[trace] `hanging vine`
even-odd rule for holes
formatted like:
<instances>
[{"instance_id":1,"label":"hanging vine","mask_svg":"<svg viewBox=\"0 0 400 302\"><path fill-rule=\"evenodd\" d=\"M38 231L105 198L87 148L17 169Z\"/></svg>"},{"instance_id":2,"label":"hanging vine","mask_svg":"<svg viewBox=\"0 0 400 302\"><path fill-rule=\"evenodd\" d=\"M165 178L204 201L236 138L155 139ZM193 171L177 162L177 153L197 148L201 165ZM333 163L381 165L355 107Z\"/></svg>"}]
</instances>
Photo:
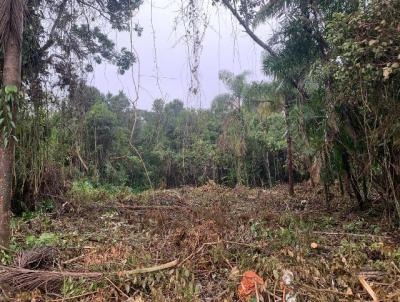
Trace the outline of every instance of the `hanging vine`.
<instances>
[{"instance_id":1,"label":"hanging vine","mask_svg":"<svg viewBox=\"0 0 400 302\"><path fill-rule=\"evenodd\" d=\"M19 98L18 89L15 85L9 85L5 86L1 93L2 93L0 100L0 119L1 133L3 141L4 147L8 146L11 140L17 141L15 134L16 126L13 117L13 108L17 107Z\"/></svg>"}]
</instances>

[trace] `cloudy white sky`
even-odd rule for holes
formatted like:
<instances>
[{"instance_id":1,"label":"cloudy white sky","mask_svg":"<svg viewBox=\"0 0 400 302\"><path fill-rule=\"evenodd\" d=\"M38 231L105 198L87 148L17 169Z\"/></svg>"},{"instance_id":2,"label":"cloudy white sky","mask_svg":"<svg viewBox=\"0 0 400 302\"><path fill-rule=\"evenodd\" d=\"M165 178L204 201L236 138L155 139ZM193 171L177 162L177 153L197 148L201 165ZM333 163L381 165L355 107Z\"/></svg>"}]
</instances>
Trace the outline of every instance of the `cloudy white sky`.
<instances>
[{"instance_id":1,"label":"cloudy white sky","mask_svg":"<svg viewBox=\"0 0 400 302\"><path fill-rule=\"evenodd\" d=\"M218 79L218 71L224 69L239 73L246 70L250 72L249 80L264 80L261 68L261 50L243 31L226 9L204 4L203 8L210 21L204 38L199 73L201 88L199 97L188 97L188 90L190 83L190 74L188 65L187 46L181 38L184 32L182 18L179 14L182 1L154 0L145 0L133 22L141 25L144 29L141 37L133 36L133 45L138 54L140 62L140 77L138 77L139 69L139 64L134 64L133 73L129 71L123 76L117 74L116 68L108 64L103 64L96 67L94 75L88 79L90 84L96 86L104 93L109 92L116 93L122 89L131 99L135 98L133 75L136 82L140 78L140 87L137 107L143 109L150 109L154 99L162 96L167 101L178 98L184 101L187 106L208 108L214 96L225 91L223 84ZM114 38L118 48L125 47L130 48L130 41L129 34L125 33L110 32L110 36ZM264 27L259 34L266 39L271 31ZM156 56L154 50L154 39L156 44ZM156 66L157 61L158 73Z\"/></svg>"}]
</instances>

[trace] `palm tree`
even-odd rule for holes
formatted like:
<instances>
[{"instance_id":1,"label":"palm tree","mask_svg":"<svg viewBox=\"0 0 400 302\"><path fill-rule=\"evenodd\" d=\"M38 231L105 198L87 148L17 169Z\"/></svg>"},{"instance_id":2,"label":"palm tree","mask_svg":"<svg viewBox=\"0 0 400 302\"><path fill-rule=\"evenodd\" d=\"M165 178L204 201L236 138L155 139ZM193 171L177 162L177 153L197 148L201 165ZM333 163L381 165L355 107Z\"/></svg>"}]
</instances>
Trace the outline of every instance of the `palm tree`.
<instances>
[{"instance_id":1,"label":"palm tree","mask_svg":"<svg viewBox=\"0 0 400 302\"><path fill-rule=\"evenodd\" d=\"M223 148L232 152L235 158L236 172L236 180L237 184L241 185L245 179L244 158L246 152L245 133L246 129L244 121L243 112L242 108L246 95L249 86L246 79L248 72L244 72L240 74L236 75L228 71L224 70L219 72L219 78L225 85L229 92L218 96L213 100L212 107L214 113L218 114L223 121L223 133L219 139L219 143Z\"/></svg>"},{"instance_id":2,"label":"palm tree","mask_svg":"<svg viewBox=\"0 0 400 302\"><path fill-rule=\"evenodd\" d=\"M2 0L0 4L0 43L2 44L4 61L3 63L2 80L3 87L8 88L14 87L14 89L3 89L3 92L8 91L17 91L21 85L21 54L23 23L23 19L25 4L23 0ZM5 136L4 125L1 125L3 135L0 141L0 245L7 246L9 239L9 229L10 209L12 193L12 169L14 157L14 146L13 139L9 139ZM11 115L11 119L15 121L16 109L15 102L12 102ZM2 97L0 110L3 110L5 106L5 98L3 93Z\"/></svg>"}]
</instances>

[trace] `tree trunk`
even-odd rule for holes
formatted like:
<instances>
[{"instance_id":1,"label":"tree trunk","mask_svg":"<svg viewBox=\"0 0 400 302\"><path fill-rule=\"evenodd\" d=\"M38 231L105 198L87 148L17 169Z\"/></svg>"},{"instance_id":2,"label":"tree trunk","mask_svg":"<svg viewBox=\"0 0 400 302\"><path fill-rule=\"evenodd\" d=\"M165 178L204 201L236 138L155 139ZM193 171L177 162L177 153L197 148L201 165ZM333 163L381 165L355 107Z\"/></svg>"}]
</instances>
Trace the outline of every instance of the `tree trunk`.
<instances>
[{"instance_id":1,"label":"tree trunk","mask_svg":"<svg viewBox=\"0 0 400 302\"><path fill-rule=\"evenodd\" d=\"M351 170L348 153L344 150L342 153L342 160L345 172L348 179L353 192L357 200L359 207L360 210L363 210L365 204L362 195L361 195L357 180L353 173L352 174ZM350 198L352 195L350 192L349 194Z\"/></svg>"},{"instance_id":2,"label":"tree trunk","mask_svg":"<svg viewBox=\"0 0 400 302\"><path fill-rule=\"evenodd\" d=\"M294 189L293 168L293 156L292 143L292 139L290 131L289 109L290 103L289 105L289 100L286 96L285 99L285 105L284 103L285 115L286 127L287 127L286 131L287 145L287 166L288 177L289 195L292 196L294 195Z\"/></svg>"},{"instance_id":3,"label":"tree trunk","mask_svg":"<svg viewBox=\"0 0 400 302\"><path fill-rule=\"evenodd\" d=\"M7 147L4 147L4 142L0 140L0 244L3 246L8 246L10 233L9 223L12 193L12 170L14 158L14 140L10 137ZM11 33L9 38L6 42L4 46L3 80L3 87L11 85L16 86L19 90L21 83L21 40L22 32L20 33ZM19 21L17 17L11 16L14 18L13 22L23 22L23 18ZM15 119L16 105L12 110L14 114L13 119Z\"/></svg>"},{"instance_id":4,"label":"tree trunk","mask_svg":"<svg viewBox=\"0 0 400 302\"><path fill-rule=\"evenodd\" d=\"M269 152L267 152L267 154L265 158L266 167L268 179L268 183L270 188L272 187L272 180L271 176L270 165Z\"/></svg>"},{"instance_id":5,"label":"tree trunk","mask_svg":"<svg viewBox=\"0 0 400 302\"><path fill-rule=\"evenodd\" d=\"M343 197L345 193L344 189L343 180L341 174L341 173L338 174L339 186L340 192L342 197Z\"/></svg>"}]
</instances>

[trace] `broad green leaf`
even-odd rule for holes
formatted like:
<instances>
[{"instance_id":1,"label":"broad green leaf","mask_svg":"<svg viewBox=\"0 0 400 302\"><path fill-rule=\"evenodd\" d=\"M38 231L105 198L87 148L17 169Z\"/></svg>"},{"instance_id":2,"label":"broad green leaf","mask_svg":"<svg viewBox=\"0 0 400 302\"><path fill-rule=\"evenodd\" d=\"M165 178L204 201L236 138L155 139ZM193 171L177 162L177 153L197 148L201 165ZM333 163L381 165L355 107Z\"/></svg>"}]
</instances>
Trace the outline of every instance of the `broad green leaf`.
<instances>
[{"instance_id":1,"label":"broad green leaf","mask_svg":"<svg viewBox=\"0 0 400 302\"><path fill-rule=\"evenodd\" d=\"M5 86L5 93L8 94L16 94L18 92L18 88L14 85L9 85Z\"/></svg>"}]
</instances>

